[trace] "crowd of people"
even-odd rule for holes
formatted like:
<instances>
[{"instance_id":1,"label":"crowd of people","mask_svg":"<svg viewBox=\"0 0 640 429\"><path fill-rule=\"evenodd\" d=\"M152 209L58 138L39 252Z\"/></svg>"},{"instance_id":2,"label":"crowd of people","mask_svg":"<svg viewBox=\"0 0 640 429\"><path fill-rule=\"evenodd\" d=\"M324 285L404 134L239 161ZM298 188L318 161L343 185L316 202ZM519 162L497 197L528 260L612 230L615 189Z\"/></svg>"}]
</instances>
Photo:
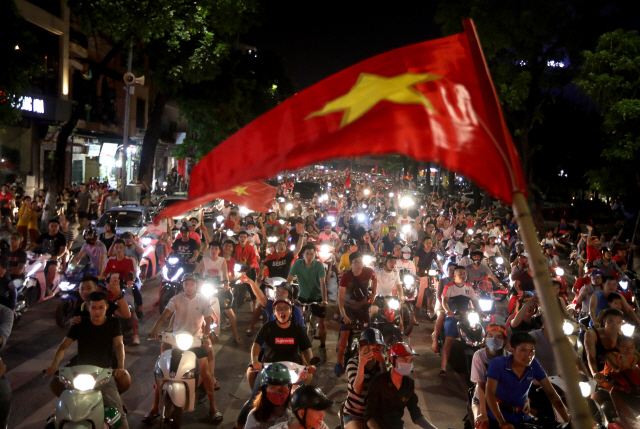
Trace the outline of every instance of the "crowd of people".
<instances>
[{"instance_id":1,"label":"crowd of people","mask_svg":"<svg viewBox=\"0 0 640 429\"><path fill-rule=\"evenodd\" d=\"M409 272L418 278L417 310L408 322L416 326L434 319L431 351L441 354L440 377L446 377L453 346L459 336L457 312L471 310L483 316L478 298L481 292L510 289L504 319L487 324L483 344L473 357L469 381L475 383L470 417L477 428L506 428L531 419L570 422L570 416L548 377L558 375L547 327L536 295L526 250L520 240L517 219L506 205L486 197L478 203L464 197L417 192L414 182L359 174L318 174L312 170L297 171L296 180L313 179L324 191L304 197L293 192L294 178L281 179L270 213L256 213L225 201L210 231L202 218L191 218L180 225L159 211L139 238L129 232L118 236L110 222L99 236L87 223L93 210L100 211L119 204L117 192L91 183L62 194L68 216L75 215L86 240L75 260L87 255L95 274L83 277L73 324L46 372L53 377L71 343L78 340L78 355L71 363L114 368L114 381L103 389L104 398L126 418L119 395L130 387L132 376L126 371L124 338L116 319L129 319L134 332L132 346L139 344L138 319L143 318L138 267L144 251L139 242L145 234L157 238L158 264L175 255L182 260L181 290L166 305L150 334L157 339L166 321L174 332L186 332L202 339L202 346L190 349L195 353L214 424L223 420L215 401L215 359L211 343L218 339L213 326L229 325L238 344L243 344L232 303L234 299L250 301L254 312L245 334L253 338L247 359L247 381L253 390L236 421L235 428L325 428L324 411L334 404L317 387L310 386L317 365L327 361L327 316L341 322L334 373L337 378L345 373L349 391L340 413L345 428L401 428L405 407L414 423L423 428L434 428L420 410L411 374L415 350L403 341L392 344L369 323L382 305L375 297L395 296L402 304L404 289L400 272ZM637 366L638 356L630 338L619 333L624 318L640 326L640 322L620 284L628 281L627 246L618 245L615 237L598 236L593 226L568 225L563 219L555 230L546 230L541 243L550 270L569 257L578 266L576 283L569 287L554 275L555 292L564 316L581 322L584 355L575 354L576 366L586 376L603 382L607 375ZM0 270L7 284L24 278L23 247L34 228L29 247L45 246L52 259L47 269L54 273L70 248L67 215L52 220L42 235L37 224L40 205L23 196L15 231ZM221 312L217 315L201 289L213 277L223 286ZM308 306L317 326L317 349L306 333L301 305ZM355 355L345 364L343 358L355 326L363 326ZM142 421L149 423L161 415L157 385L154 404ZM305 366L296 381L282 361ZM132 289L135 304L131 312L124 298L123 287ZM59 396L64 387L55 377L50 388ZM495 264L504 266L507 280L496 276ZM3 185L4 202L11 201ZM258 321L264 314L262 326L255 332Z\"/></svg>"}]
</instances>

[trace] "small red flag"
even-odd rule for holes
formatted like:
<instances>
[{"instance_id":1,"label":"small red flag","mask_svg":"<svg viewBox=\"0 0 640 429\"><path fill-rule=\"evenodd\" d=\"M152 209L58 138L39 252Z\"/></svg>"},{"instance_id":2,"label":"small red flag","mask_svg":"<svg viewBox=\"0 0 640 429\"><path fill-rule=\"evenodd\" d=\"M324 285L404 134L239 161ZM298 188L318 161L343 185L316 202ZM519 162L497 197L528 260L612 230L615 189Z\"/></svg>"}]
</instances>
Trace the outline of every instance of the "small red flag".
<instances>
[{"instance_id":1,"label":"small red flag","mask_svg":"<svg viewBox=\"0 0 640 429\"><path fill-rule=\"evenodd\" d=\"M349 188L351 183L351 177L350 172L347 176L347 177L344 184L345 188Z\"/></svg>"},{"instance_id":2,"label":"small red flag","mask_svg":"<svg viewBox=\"0 0 640 429\"><path fill-rule=\"evenodd\" d=\"M385 174L384 168L382 171L383 177L386 177L386 172Z\"/></svg>"},{"instance_id":3,"label":"small red flag","mask_svg":"<svg viewBox=\"0 0 640 429\"><path fill-rule=\"evenodd\" d=\"M445 168L466 176L493 196L511 204L513 192L526 192L525 182L516 150L506 127L492 82L471 20L464 20L466 32L393 50L368 59L331 76L290 98L237 132L207 155L192 169L188 197L193 199L231 188L242 182L270 177L284 170L292 170L330 159L399 153L420 161L438 162Z\"/></svg>"},{"instance_id":4,"label":"small red flag","mask_svg":"<svg viewBox=\"0 0 640 429\"><path fill-rule=\"evenodd\" d=\"M212 193L173 204L163 212L163 216L169 217L174 215L178 215L187 211L196 206L218 199L223 199L257 212L266 212L270 211L272 203L278 189L259 180L255 180L242 183L226 191Z\"/></svg>"},{"instance_id":5,"label":"small red flag","mask_svg":"<svg viewBox=\"0 0 640 429\"><path fill-rule=\"evenodd\" d=\"M375 170L374 168L376 175L378 172L378 166L376 165Z\"/></svg>"}]
</instances>

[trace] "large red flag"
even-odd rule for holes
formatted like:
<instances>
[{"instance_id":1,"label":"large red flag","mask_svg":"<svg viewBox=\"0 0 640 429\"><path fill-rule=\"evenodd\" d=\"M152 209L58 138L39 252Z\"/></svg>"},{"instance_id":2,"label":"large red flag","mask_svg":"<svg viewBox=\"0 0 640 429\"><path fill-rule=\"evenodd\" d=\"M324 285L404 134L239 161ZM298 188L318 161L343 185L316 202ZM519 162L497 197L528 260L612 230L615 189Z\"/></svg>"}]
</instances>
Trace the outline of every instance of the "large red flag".
<instances>
[{"instance_id":1,"label":"large red flag","mask_svg":"<svg viewBox=\"0 0 640 429\"><path fill-rule=\"evenodd\" d=\"M244 206L251 210L259 212L268 212L275 197L277 189L258 180L254 180L239 184L228 191L209 193L195 197L191 197L187 200L173 204L163 212L163 216L169 217L183 213L198 205L212 201L217 198L232 202L240 206Z\"/></svg>"},{"instance_id":2,"label":"large red flag","mask_svg":"<svg viewBox=\"0 0 640 429\"><path fill-rule=\"evenodd\" d=\"M525 192L525 183L517 154L505 125L493 86L470 20L466 20L466 32L401 48L373 57L340 72L293 96L237 132L201 160L192 170L189 193L191 199L229 189L241 182L270 177L284 170L293 170L313 163L331 159L400 153L421 161L433 161L467 177L494 196L510 204L513 191Z\"/></svg>"}]
</instances>

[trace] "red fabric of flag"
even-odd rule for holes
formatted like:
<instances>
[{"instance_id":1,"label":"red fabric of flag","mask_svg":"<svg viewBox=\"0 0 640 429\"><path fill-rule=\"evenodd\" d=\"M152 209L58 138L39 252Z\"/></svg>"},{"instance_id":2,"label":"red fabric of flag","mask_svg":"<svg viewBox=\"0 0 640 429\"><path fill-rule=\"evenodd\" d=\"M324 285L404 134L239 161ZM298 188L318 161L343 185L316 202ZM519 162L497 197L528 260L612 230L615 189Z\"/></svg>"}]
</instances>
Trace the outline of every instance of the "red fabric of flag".
<instances>
[{"instance_id":1,"label":"red fabric of flag","mask_svg":"<svg viewBox=\"0 0 640 429\"><path fill-rule=\"evenodd\" d=\"M336 74L293 96L237 132L201 160L192 170L189 193L191 199L234 187L238 183L270 177L284 170L292 170L325 160L370 155L404 154L417 160L435 162L470 179L494 196L510 204L513 191L525 192L525 182L515 148L506 128L482 54L473 31L467 32L393 50L363 61Z\"/></svg>"},{"instance_id":2,"label":"red fabric of flag","mask_svg":"<svg viewBox=\"0 0 640 429\"><path fill-rule=\"evenodd\" d=\"M192 208L197 206L214 200L218 198L232 202L240 206L244 206L251 210L259 212L267 212L271 210L271 205L276 194L277 189L258 180L254 180L239 184L227 191L208 193L195 198L191 198L171 205L161 215L169 217L186 212Z\"/></svg>"},{"instance_id":3,"label":"red fabric of flag","mask_svg":"<svg viewBox=\"0 0 640 429\"><path fill-rule=\"evenodd\" d=\"M351 176L350 172L347 176L347 177L344 184L345 188L349 188L351 184Z\"/></svg>"}]
</instances>

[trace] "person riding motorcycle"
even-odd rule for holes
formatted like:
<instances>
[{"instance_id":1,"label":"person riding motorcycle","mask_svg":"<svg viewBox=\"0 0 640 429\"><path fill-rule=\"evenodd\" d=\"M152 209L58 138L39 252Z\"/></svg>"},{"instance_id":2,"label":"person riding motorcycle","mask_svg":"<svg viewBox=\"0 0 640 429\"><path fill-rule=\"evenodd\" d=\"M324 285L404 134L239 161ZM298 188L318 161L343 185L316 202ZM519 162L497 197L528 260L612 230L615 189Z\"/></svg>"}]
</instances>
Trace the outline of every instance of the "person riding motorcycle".
<instances>
[{"instance_id":1,"label":"person riding motorcycle","mask_svg":"<svg viewBox=\"0 0 640 429\"><path fill-rule=\"evenodd\" d=\"M318 387L306 385L298 388L293 394L291 403L293 412L295 416L295 420L291 420L287 423L281 423L271 427L270 429L329 429L324 421L325 411L335 403L327 398Z\"/></svg>"},{"instance_id":2,"label":"person riding motorcycle","mask_svg":"<svg viewBox=\"0 0 640 429\"><path fill-rule=\"evenodd\" d=\"M98 236L96 231L92 228L87 228L84 233L84 237L85 243L78 254L71 263L73 265L77 264L86 253L88 255L91 265L91 269L97 273L97 276L101 276L104 269L107 256L107 250L105 244L98 240Z\"/></svg>"},{"instance_id":3,"label":"person riding motorcycle","mask_svg":"<svg viewBox=\"0 0 640 429\"><path fill-rule=\"evenodd\" d=\"M293 414L290 407L293 384L288 368L283 364L276 362L266 367L262 380L260 390L255 399L244 426L245 429L268 429L279 423L286 422L293 419Z\"/></svg>"}]
</instances>

